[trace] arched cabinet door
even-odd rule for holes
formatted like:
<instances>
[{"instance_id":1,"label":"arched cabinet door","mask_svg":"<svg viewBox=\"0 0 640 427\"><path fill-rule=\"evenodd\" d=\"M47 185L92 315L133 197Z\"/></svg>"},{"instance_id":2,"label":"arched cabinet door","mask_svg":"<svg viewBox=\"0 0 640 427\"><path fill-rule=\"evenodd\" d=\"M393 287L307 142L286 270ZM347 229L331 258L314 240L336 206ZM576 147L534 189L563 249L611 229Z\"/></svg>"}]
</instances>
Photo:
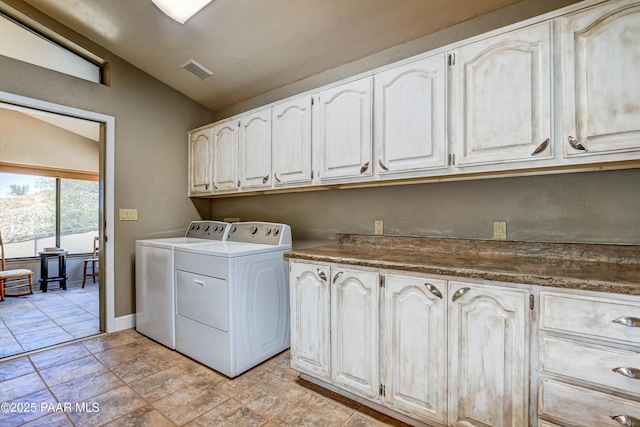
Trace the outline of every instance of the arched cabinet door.
<instances>
[{"instance_id":1,"label":"arched cabinet door","mask_svg":"<svg viewBox=\"0 0 640 427\"><path fill-rule=\"evenodd\" d=\"M528 306L529 292L525 290L495 286L487 286L450 280L448 289L449 305L449 345L450 365L449 380L450 424L461 421L470 426L516 427L528 425L529 386L528 375L529 370L528 349L529 323Z\"/></svg>"},{"instance_id":2,"label":"arched cabinet door","mask_svg":"<svg viewBox=\"0 0 640 427\"><path fill-rule=\"evenodd\" d=\"M455 56L451 66L451 103L450 136L455 157L455 168L476 169L486 165L492 169L522 167L522 162L537 163L554 158L552 127L552 22L544 22L539 24L466 45L453 52Z\"/></svg>"},{"instance_id":3,"label":"arched cabinet door","mask_svg":"<svg viewBox=\"0 0 640 427\"><path fill-rule=\"evenodd\" d=\"M213 180L214 192L236 191L239 187L238 172L238 145L239 123L238 119L221 123L213 128L214 165L213 166Z\"/></svg>"},{"instance_id":4,"label":"arched cabinet door","mask_svg":"<svg viewBox=\"0 0 640 427\"><path fill-rule=\"evenodd\" d=\"M311 159L311 120L312 98L306 96L274 106L272 112L273 127L272 136L273 151L272 156L274 186L278 187L307 184L311 183L312 178Z\"/></svg>"},{"instance_id":5,"label":"arched cabinet door","mask_svg":"<svg viewBox=\"0 0 640 427\"><path fill-rule=\"evenodd\" d=\"M272 110L269 108L240 118L239 151L240 180L242 189L253 189L270 188L272 184L271 170L272 130L271 114Z\"/></svg>"},{"instance_id":6,"label":"arched cabinet door","mask_svg":"<svg viewBox=\"0 0 640 427\"><path fill-rule=\"evenodd\" d=\"M385 274L384 300L382 353L385 357L383 366L385 390L384 400L386 405L427 423L431 421L446 425L447 397L446 393L447 353L446 328L447 285L445 280L404 275Z\"/></svg>"},{"instance_id":7,"label":"arched cabinet door","mask_svg":"<svg viewBox=\"0 0 640 427\"><path fill-rule=\"evenodd\" d=\"M375 400L379 399L379 327L378 306L379 276L377 272L353 269L337 266L331 270L331 321L332 381L336 384L355 394Z\"/></svg>"},{"instance_id":8,"label":"arched cabinet door","mask_svg":"<svg viewBox=\"0 0 640 427\"><path fill-rule=\"evenodd\" d=\"M562 43L563 145L563 156L579 161L595 161L598 155L607 154L603 159L620 160L637 159L640 155L640 85L636 84L640 70L640 2L624 0L606 2L561 18Z\"/></svg>"},{"instance_id":9,"label":"arched cabinet door","mask_svg":"<svg viewBox=\"0 0 640 427\"><path fill-rule=\"evenodd\" d=\"M206 127L206 128L193 131L189 133L189 163L188 167L189 173L189 189L188 193L190 197L193 196L208 195L213 193L213 180L212 176L213 168L212 164L213 152L212 127Z\"/></svg>"}]
</instances>

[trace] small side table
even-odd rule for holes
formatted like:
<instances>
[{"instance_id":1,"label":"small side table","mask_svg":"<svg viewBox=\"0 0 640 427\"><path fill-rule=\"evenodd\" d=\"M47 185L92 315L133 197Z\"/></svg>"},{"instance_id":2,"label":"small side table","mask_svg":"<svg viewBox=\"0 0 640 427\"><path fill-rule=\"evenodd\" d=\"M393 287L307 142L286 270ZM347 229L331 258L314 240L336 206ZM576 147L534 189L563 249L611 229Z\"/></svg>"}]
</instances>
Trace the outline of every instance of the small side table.
<instances>
[{"instance_id":1,"label":"small side table","mask_svg":"<svg viewBox=\"0 0 640 427\"><path fill-rule=\"evenodd\" d=\"M48 251L38 252L41 259L41 278L39 279L40 285L40 290L47 293L48 287L48 282L53 281L59 281L61 289L66 290L66 258L68 251L61 250L59 251ZM49 277L48 272L48 265L49 259L54 257L58 259L58 276L53 277Z\"/></svg>"}]
</instances>

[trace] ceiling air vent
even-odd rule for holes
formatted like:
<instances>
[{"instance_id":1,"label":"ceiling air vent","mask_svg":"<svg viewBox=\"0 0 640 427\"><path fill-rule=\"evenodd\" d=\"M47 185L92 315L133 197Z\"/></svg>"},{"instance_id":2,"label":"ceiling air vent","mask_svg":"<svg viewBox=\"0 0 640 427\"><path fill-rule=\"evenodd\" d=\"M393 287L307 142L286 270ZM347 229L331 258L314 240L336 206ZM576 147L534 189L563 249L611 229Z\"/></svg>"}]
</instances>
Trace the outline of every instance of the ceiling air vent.
<instances>
[{"instance_id":1,"label":"ceiling air vent","mask_svg":"<svg viewBox=\"0 0 640 427\"><path fill-rule=\"evenodd\" d=\"M213 75L213 72L209 70L205 67L195 61L192 59L185 64L181 67L183 68L198 78L203 80Z\"/></svg>"}]
</instances>

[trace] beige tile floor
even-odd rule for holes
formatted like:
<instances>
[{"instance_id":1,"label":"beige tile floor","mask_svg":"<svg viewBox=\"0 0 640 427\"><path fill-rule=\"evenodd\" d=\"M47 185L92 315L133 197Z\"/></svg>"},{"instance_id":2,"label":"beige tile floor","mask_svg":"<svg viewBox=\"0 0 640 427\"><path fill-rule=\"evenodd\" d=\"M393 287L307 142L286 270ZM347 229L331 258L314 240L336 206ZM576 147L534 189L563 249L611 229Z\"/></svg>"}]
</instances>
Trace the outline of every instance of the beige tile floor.
<instances>
[{"instance_id":1,"label":"beige tile floor","mask_svg":"<svg viewBox=\"0 0 640 427\"><path fill-rule=\"evenodd\" d=\"M296 372L290 368L288 350L235 378L230 379L178 353L160 345L131 330L96 337L0 362L0 426L133 426L254 426L276 427L323 426L365 427L370 426L405 426L402 423L298 378Z\"/></svg>"}]
</instances>

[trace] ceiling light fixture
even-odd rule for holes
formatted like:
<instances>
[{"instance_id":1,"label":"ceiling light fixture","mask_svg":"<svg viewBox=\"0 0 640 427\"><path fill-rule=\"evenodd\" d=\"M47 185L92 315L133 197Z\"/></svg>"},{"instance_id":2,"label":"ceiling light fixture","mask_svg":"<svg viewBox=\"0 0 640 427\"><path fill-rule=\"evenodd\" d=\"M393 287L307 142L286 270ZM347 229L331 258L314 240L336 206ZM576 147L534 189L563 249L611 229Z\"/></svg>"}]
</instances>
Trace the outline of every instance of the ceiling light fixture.
<instances>
[{"instance_id":1,"label":"ceiling light fixture","mask_svg":"<svg viewBox=\"0 0 640 427\"><path fill-rule=\"evenodd\" d=\"M151 0L161 11L172 19L182 24L183 24L194 15L213 0Z\"/></svg>"}]
</instances>

